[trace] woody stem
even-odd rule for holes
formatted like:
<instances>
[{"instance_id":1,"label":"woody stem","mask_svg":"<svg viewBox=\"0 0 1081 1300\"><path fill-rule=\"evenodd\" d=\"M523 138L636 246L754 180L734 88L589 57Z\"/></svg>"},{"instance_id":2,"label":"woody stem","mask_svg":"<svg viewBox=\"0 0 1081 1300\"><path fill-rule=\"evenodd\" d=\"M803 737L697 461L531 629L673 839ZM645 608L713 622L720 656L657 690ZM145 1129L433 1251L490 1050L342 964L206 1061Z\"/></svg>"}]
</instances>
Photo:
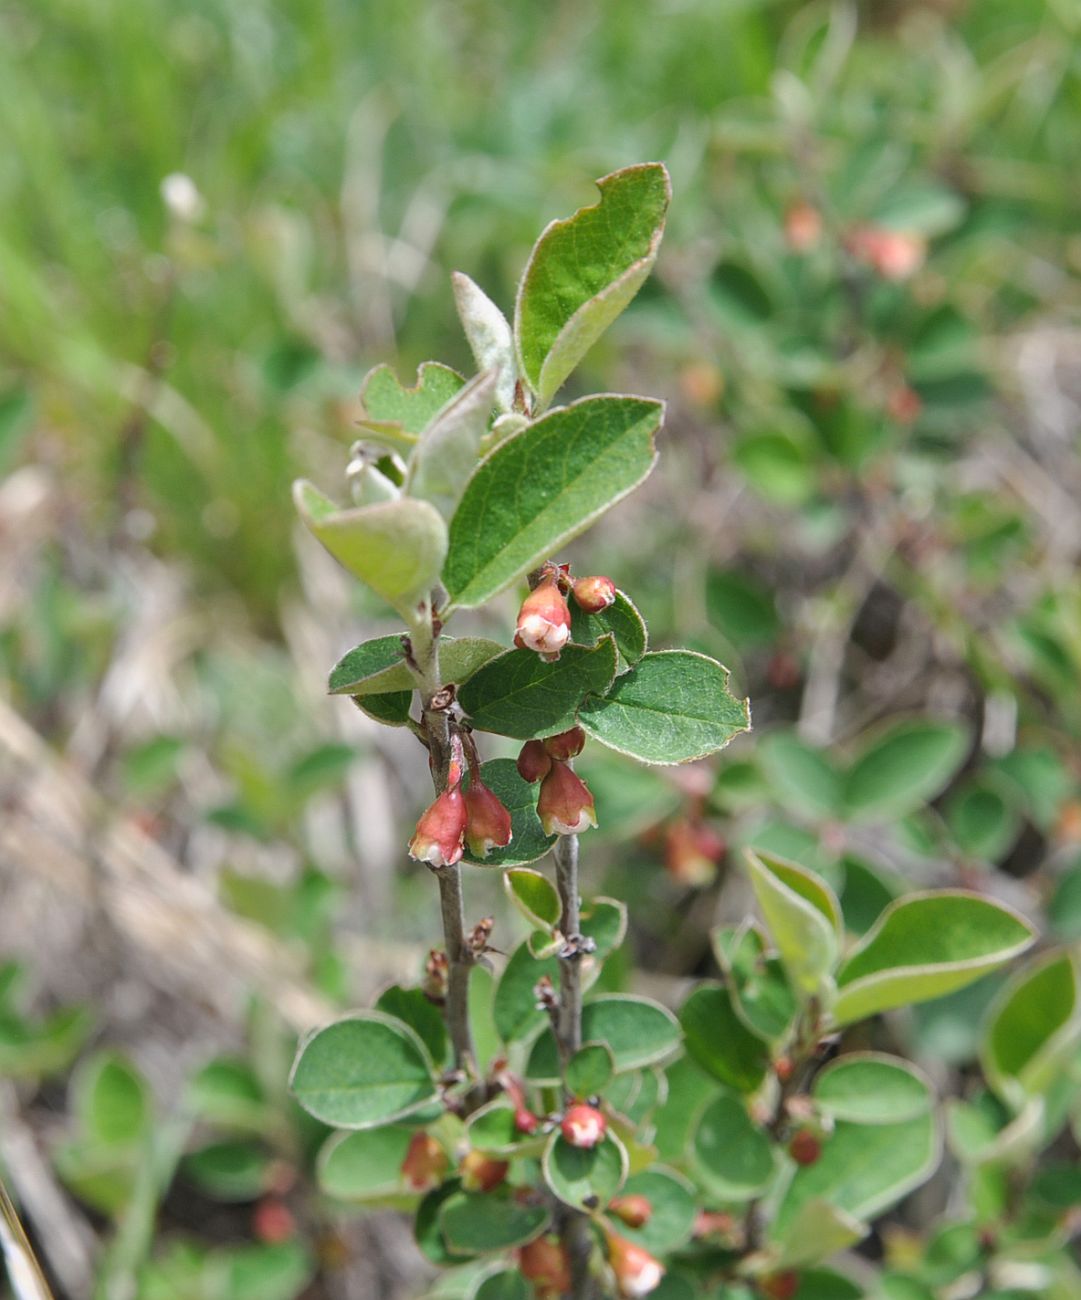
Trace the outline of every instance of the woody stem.
<instances>
[{"instance_id":1,"label":"woody stem","mask_svg":"<svg viewBox=\"0 0 1081 1300\"><path fill-rule=\"evenodd\" d=\"M444 941L448 962L448 983L445 1014L457 1066L470 1079L477 1078L476 1058L468 1012L468 983L474 955L466 940L464 906L460 866L456 863L434 869L439 885ZM445 790L451 754L449 718L445 710L431 707L442 686L440 673L438 625L433 625L431 606L425 605L417 622L411 630L410 645L413 669L421 695L423 728L428 738L434 786L438 794Z\"/></svg>"}]
</instances>

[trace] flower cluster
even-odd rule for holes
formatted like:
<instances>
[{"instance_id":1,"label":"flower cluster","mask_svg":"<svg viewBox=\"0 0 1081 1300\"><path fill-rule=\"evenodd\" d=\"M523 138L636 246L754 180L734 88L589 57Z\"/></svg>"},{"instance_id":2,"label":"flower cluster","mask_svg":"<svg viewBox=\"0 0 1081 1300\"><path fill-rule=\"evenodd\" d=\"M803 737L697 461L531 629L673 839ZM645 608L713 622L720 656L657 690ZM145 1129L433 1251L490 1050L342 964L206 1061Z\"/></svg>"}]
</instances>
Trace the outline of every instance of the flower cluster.
<instances>
[{"instance_id":1,"label":"flower cluster","mask_svg":"<svg viewBox=\"0 0 1081 1300\"><path fill-rule=\"evenodd\" d=\"M436 868L452 865L461 859L467 845L474 857L487 857L493 848L505 847L513 837L510 813L500 800L481 779L478 765L472 761L469 788L463 791L463 748L461 738L455 735L453 741L446 788L422 814L409 845L409 853L415 859Z\"/></svg>"},{"instance_id":2,"label":"flower cluster","mask_svg":"<svg viewBox=\"0 0 1081 1300\"><path fill-rule=\"evenodd\" d=\"M571 593L577 605L587 614L600 613L616 600L616 588L611 579L603 576L589 576L574 580L569 577L568 566L549 563L541 571L535 586L520 607L514 641L519 648L533 650L548 662L558 660L571 635L571 615L567 597Z\"/></svg>"},{"instance_id":3,"label":"flower cluster","mask_svg":"<svg viewBox=\"0 0 1081 1300\"><path fill-rule=\"evenodd\" d=\"M597 825L594 801L587 785L568 765L581 751L585 742L585 733L579 726L541 741L535 740L524 743L517 761L518 773L529 783L541 782L537 811L545 833L561 835L577 834Z\"/></svg>"}]
</instances>

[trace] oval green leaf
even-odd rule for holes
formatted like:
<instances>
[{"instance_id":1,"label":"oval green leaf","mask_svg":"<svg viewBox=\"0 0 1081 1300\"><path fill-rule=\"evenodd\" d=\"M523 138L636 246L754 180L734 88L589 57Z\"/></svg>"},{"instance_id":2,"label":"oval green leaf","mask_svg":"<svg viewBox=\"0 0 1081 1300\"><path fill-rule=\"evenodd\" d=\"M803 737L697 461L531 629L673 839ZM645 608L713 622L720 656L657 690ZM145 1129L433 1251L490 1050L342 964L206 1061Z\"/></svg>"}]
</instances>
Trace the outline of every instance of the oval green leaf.
<instances>
[{"instance_id":1,"label":"oval green leaf","mask_svg":"<svg viewBox=\"0 0 1081 1300\"><path fill-rule=\"evenodd\" d=\"M623 1145L610 1130L596 1147L586 1149L572 1146L558 1130L552 1136L544 1154L542 1165L546 1185L561 1202L577 1209L603 1209L622 1186L628 1171L628 1155Z\"/></svg>"},{"instance_id":2,"label":"oval green leaf","mask_svg":"<svg viewBox=\"0 0 1081 1300\"><path fill-rule=\"evenodd\" d=\"M653 441L664 414L659 402L630 397L604 396L587 398L554 411L502 442L480 463L469 482L449 528L449 547L443 578L452 606L477 607L548 559L642 481L657 459Z\"/></svg>"},{"instance_id":3,"label":"oval green leaf","mask_svg":"<svg viewBox=\"0 0 1081 1300\"><path fill-rule=\"evenodd\" d=\"M761 1084L769 1064L770 1053L768 1044L745 1025L736 1012L730 991L720 984L702 984L693 991L684 1003L679 1014L687 1053L716 1079L741 1092L752 1092Z\"/></svg>"},{"instance_id":4,"label":"oval green leaf","mask_svg":"<svg viewBox=\"0 0 1081 1300\"><path fill-rule=\"evenodd\" d=\"M680 1029L675 1017L660 1004L644 998L618 994L601 995L584 1005L582 1019L583 1040L605 1043L611 1051L617 1073L629 1071L664 1060L674 1053L680 1043ZM557 1085L561 1074L555 1039L550 1030L546 1030L535 1043L526 1070L527 1076L537 1083Z\"/></svg>"},{"instance_id":5,"label":"oval green leaf","mask_svg":"<svg viewBox=\"0 0 1081 1300\"><path fill-rule=\"evenodd\" d=\"M912 1065L897 1058L878 1053L860 1052L843 1056L825 1068L815 1081L812 1092L819 1109L837 1120L866 1124L899 1123L927 1113L933 1105L934 1097L930 1081Z\"/></svg>"},{"instance_id":6,"label":"oval green leaf","mask_svg":"<svg viewBox=\"0 0 1081 1300\"><path fill-rule=\"evenodd\" d=\"M902 816L939 793L953 776L968 751L969 737L966 728L956 723L912 720L899 723L871 742L847 774L844 785L844 800L850 816L865 819Z\"/></svg>"},{"instance_id":7,"label":"oval green leaf","mask_svg":"<svg viewBox=\"0 0 1081 1300\"><path fill-rule=\"evenodd\" d=\"M523 867L509 869L503 876L503 885L508 897L529 923L538 929L550 931L558 924L562 913L562 906L556 886L540 872Z\"/></svg>"},{"instance_id":8,"label":"oval green leaf","mask_svg":"<svg viewBox=\"0 0 1081 1300\"><path fill-rule=\"evenodd\" d=\"M687 649L647 653L632 670L617 678L605 695L587 700L580 711L579 723L590 735L612 749L649 764L668 765L692 761L724 748L734 736L750 728L749 702L737 700L728 690L728 670L707 656Z\"/></svg>"},{"instance_id":9,"label":"oval green leaf","mask_svg":"<svg viewBox=\"0 0 1081 1300\"><path fill-rule=\"evenodd\" d=\"M692 1160L699 1177L710 1194L724 1201L741 1201L751 1199L764 1191L773 1177L775 1167L773 1150L765 1133L753 1124L743 1103L731 1094L721 1094L706 1106L695 1128L692 1143Z\"/></svg>"},{"instance_id":10,"label":"oval green leaf","mask_svg":"<svg viewBox=\"0 0 1081 1300\"><path fill-rule=\"evenodd\" d=\"M330 1137L320 1151L316 1167L318 1185L323 1193L340 1200L360 1203L391 1199L403 1193L401 1170L412 1138L416 1130L404 1125L389 1125L357 1132L337 1133Z\"/></svg>"},{"instance_id":11,"label":"oval green leaf","mask_svg":"<svg viewBox=\"0 0 1081 1300\"><path fill-rule=\"evenodd\" d=\"M510 1249L527 1243L544 1231L550 1219L550 1212L546 1206L519 1202L510 1195L499 1193L477 1194L458 1192L449 1198L439 1211L438 1218L444 1239L450 1252L472 1255L486 1254Z\"/></svg>"},{"instance_id":12,"label":"oval green leaf","mask_svg":"<svg viewBox=\"0 0 1081 1300\"><path fill-rule=\"evenodd\" d=\"M438 1099L432 1060L418 1035L404 1023L380 1012L364 1010L312 1033L300 1044L288 1086L302 1107L316 1118L337 1128L367 1129L409 1115Z\"/></svg>"},{"instance_id":13,"label":"oval green leaf","mask_svg":"<svg viewBox=\"0 0 1081 1300\"><path fill-rule=\"evenodd\" d=\"M831 991L831 975L839 955L844 932L839 903L821 877L779 857L747 849L744 853L755 895L793 987L804 998L817 997L825 1003Z\"/></svg>"},{"instance_id":14,"label":"oval green leaf","mask_svg":"<svg viewBox=\"0 0 1081 1300\"><path fill-rule=\"evenodd\" d=\"M1003 905L971 893L944 890L910 895L891 904L842 965L837 975L838 993L831 1013L836 1024L846 1024L898 1006L921 1002L959 989L1016 958L1034 942L1034 932L1026 920Z\"/></svg>"}]
</instances>

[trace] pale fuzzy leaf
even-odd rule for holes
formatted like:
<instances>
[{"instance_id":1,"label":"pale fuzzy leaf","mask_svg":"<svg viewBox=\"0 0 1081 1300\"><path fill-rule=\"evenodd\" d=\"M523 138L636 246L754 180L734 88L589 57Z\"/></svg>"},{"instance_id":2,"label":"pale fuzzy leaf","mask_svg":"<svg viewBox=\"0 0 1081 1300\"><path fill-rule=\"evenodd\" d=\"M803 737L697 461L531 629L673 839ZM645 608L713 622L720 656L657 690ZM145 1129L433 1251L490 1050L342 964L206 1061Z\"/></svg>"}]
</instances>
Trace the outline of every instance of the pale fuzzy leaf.
<instances>
[{"instance_id":1,"label":"pale fuzzy leaf","mask_svg":"<svg viewBox=\"0 0 1081 1300\"><path fill-rule=\"evenodd\" d=\"M416 603L425 597L437 580L447 551L447 528L440 513L430 503L405 498L370 506L340 510L307 481L301 480L294 485L294 498L298 511L313 534L340 563L407 618L414 617Z\"/></svg>"},{"instance_id":2,"label":"pale fuzzy leaf","mask_svg":"<svg viewBox=\"0 0 1081 1300\"><path fill-rule=\"evenodd\" d=\"M776 1269L781 1270L806 1268L823 1261L863 1239L868 1231L867 1226L851 1215L822 1199L812 1199L801 1205L777 1245Z\"/></svg>"},{"instance_id":3,"label":"pale fuzzy leaf","mask_svg":"<svg viewBox=\"0 0 1081 1300\"><path fill-rule=\"evenodd\" d=\"M476 467L480 447L494 400L496 371L488 370L474 378L443 407L424 431L410 455L404 487L405 495L432 503L447 520L451 518L469 478Z\"/></svg>"},{"instance_id":4,"label":"pale fuzzy leaf","mask_svg":"<svg viewBox=\"0 0 1081 1300\"><path fill-rule=\"evenodd\" d=\"M814 996L824 1000L832 990L831 974L840 950L841 932L839 906L825 882L794 864L748 849L745 854L755 895L792 984L804 999Z\"/></svg>"},{"instance_id":5,"label":"pale fuzzy leaf","mask_svg":"<svg viewBox=\"0 0 1081 1300\"><path fill-rule=\"evenodd\" d=\"M660 163L648 163L625 168L596 181L602 198L596 204L582 208L569 218L552 222L541 235L532 252L519 287L515 319L515 340L522 373L537 395L542 410L584 354L628 304L648 274L657 255L671 192L667 171Z\"/></svg>"},{"instance_id":6,"label":"pale fuzzy leaf","mask_svg":"<svg viewBox=\"0 0 1081 1300\"><path fill-rule=\"evenodd\" d=\"M401 637L394 635L362 643L346 654L330 673L329 694L367 695L401 691L412 691L416 685L414 676L404 661L404 649ZM453 638L445 636L440 639L440 671L443 682L460 685L469 679L482 665L506 651L506 646L489 639L480 637Z\"/></svg>"},{"instance_id":7,"label":"pale fuzzy leaf","mask_svg":"<svg viewBox=\"0 0 1081 1300\"><path fill-rule=\"evenodd\" d=\"M358 422L367 440L379 443L396 452L408 455L420 435L437 413L465 383L463 377L447 366L434 362L426 362L419 367L413 387L403 386L390 366L384 363L374 368L365 378L360 395L361 416Z\"/></svg>"},{"instance_id":8,"label":"pale fuzzy leaf","mask_svg":"<svg viewBox=\"0 0 1081 1300\"><path fill-rule=\"evenodd\" d=\"M517 374L513 336L510 324L497 306L470 277L460 272L453 272L452 277L453 290L459 316L479 371L495 370L497 377L495 392L495 403L502 412L510 412L513 407Z\"/></svg>"}]
</instances>

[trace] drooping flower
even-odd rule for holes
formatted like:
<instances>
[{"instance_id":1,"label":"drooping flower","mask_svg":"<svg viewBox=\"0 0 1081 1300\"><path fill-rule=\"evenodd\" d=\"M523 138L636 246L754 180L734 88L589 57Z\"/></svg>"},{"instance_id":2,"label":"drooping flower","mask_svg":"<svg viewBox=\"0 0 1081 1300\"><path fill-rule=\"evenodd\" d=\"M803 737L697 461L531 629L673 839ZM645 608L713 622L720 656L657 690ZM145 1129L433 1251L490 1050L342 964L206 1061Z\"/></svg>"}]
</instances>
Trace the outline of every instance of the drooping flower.
<instances>
[{"instance_id":1,"label":"drooping flower","mask_svg":"<svg viewBox=\"0 0 1081 1300\"><path fill-rule=\"evenodd\" d=\"M542 1236L520 1248L518 1252L519 1266L522 1276L532 1283L538 1295L545 1300L563 1295L571 1289L572 1281L569 1260L565 1249L556 1237Z\"/></svg>"},{"instance_id":2,"label":"drooping flower","mask_svg":"<svg viewBox=\"0 0 1081 1300\"><path fill-rule=\"evenodd\" d=\"M568 1108L561 1123L561 1132L564 1139L571 1145L578 1148L588 1149L596 1146L604 1139L607 1129L607 1122L603 1113L593 1106L583 1103L575 1103Z\"/></svg>"},{"instance_id":3,"label":"drooping flower","mask_svg":"<svg viewBox=\"0 0 1081 1300\"><path fill-rule=\"evenodd\" d=\"M531 784L543 779L552 768L552 760L545 747L544 741L530 740L523 745L517 760L517 770L522 779Z\"/></svg>"},{"instance_id":4,"label":"drooping flower","mask_svg":"<svg viewBox=\"0 0 1081 1300\"><path fill-rule=\"evenodd\" d=\"M542 580L523 602L518 615L515 644L522 648L533 650L549 662L558 659L561 651L570 638L570 614L566 600L561 592L557 578L553 575Z\"/></svg>"},{"instance_id":5,"label":"drooping flower","mask_svg":"<svg viewBox=\"0 0 1081 1300\"><path fill-rule=\"evenodd\" d=\"M607 1237L610 1261L621 1295L628 1300L637 1300L650 1294L659 1284L665 1273L665 1267L644 1248L615 1233L609 1233Z\"/></svg>"},{"instance_id":6,"label":"drooping flower","mask_svg":"<svg viewBox=\"0 0 1081 1300\"><path fill-rule=\"evenodd\" d=\"M546 834L577 834L597 825L593 796L584 782L565 763L554 761L550 772L542 782L538 802L537 812Z\"/></svg>"},{"instance_id":7,"label":"drooping flower","mask_svg":"<svg viewBox=\"0 0 1081 1300\"><path fill-rule=\"evenodd\" d=\"M487 857L493 848L502 848L510 843L512 836L511 814L495 794L475 776L464 796L467 817L465 835L470 853L475 857Z\"/></svg>"},{"instance_id":8,"label":"drooping flower","mask_svg":"<svg viewBox=\"0 0 1081 1300\"><path fill-rule=\"evenodd\" d=\"M478 1150L470 1150L463 1158L459 1167L462 1189L472 1192L488 1192L505 1180L509 1167L509 1162L497 1160Z\"/></svg>"},{"instance_id":9,"label":"drooping flower","mask_svg":"<svg viewBox=\"0 0 1081 1300\"><path fill-rule=\"evenodd\" d=\"M402 1179L409 1188L417 1192L426 1192L441 1184L449 1166L449 1160L443 1147L434 1137L423 1131L418 1131L411 1139L401 1167Z\"/></svg>"},{"instance_id":10,"label":"drooping flower","mask_svg":"<svg viewBox=\"0 0 1081 1300\"><path fill-rule=\"evenodd\" d=\"M547 738L542 742L545 750L552 759L565 762L576 757L581 753L585 743L586 735L582 727L576 726L566 731Z\"/></svg>"},{"instance_id":11,"label":"drooping flower","mask_svg":"<svg viewBox=\"0 0 1081 1300\"><path fill-rule=\"evenodd\" d=\"M410 856L437 868L457 863L463 855L467 818L465 801L459 785L455 784L439 795L420 817L408 849Z\"/></svg>"},{"instance_id":12,"label":"drooping flower","mask_svg":"<svg viewBox=\"0 0 1081 1300\"><path fill-rule=\"evenodd\" d=\"M616 597L616 588L613 580L605 576L597 575L579 578L575 581L572 588L575 601L584 612L591 614L599 613L613 604Z\"/></svg>"}]
</instances>

